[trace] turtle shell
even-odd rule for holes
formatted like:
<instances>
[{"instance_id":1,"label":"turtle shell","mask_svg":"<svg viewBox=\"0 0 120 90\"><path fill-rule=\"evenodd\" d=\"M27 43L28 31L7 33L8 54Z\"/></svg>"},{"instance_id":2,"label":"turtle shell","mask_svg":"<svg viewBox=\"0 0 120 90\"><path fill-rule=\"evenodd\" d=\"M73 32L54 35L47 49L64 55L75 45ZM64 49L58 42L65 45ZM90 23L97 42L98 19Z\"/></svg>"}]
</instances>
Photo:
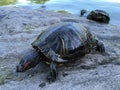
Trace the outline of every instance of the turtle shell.
<instances>
[{"instance_id":1,"label":"turtle shell","mask_svg":"<svg viewBox=\"0 0 120 90\"><path fill-rule=\"evenodd\" d=\"M32 44L33 48L39 49L45 56L51 60L53 60L57 62L67 62L69 60L80 57L84 56L84 55L90 51L90 47L93 47L89 45L92 45L94 41L93 37L94 38L91 34L86 28L79 24L75 23L65 23L63 24L59 24L47 29L47 30L42 31L35 41ZM89 46L89 50L88 48Z\"/></svg>"},{"instance_id":2,"label":"turtle shell","mask_svg":"<svg viewBox=\"0 0 120 90\"><path fill-rule=\"evenodd\" d=\"M109 23L110 19L109 15L106 11L100 10L93 10L95 11L91 11L89 15L87 16L87 20L88 19L100 22L105 23Z\"/></svg>"},{"instance_id":3,"label":"turtle shell","mask_svg":"<svg viewBox=\"0 0 120 90\"><path fill-rule=\"evenodd\" d=\"M107 17L109 17L109 14L106 12L102 10L94 10L93 12L97 14L99 14L103 15Z\"/></svg>"}]
</instances>

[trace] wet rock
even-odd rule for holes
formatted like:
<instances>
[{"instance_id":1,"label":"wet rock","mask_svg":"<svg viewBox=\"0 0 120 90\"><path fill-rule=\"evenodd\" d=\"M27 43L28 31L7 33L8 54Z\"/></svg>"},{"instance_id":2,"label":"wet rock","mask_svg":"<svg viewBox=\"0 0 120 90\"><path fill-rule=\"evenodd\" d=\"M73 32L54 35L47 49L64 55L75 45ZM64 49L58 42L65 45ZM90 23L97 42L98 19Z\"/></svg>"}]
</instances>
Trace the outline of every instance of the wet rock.
<instances>
[{"instance_id":1,"label":"wet rock","mask_svg":"<svg viewBox=\"0 0 120 90\"><path fill-rule=\"evenodd\" d=\"M65 72L62 73L63 77L65 77L69 75L69 74Z\"/></svg>"},{"instance_id":2,"label":"wet rock","mask_svg":"<svg viewBox=\"0 0 120 90\"><path fill-rule=\"evenodd\" d=\"M42 88L47 84L43 82L44 83L42 83L38 86Z\"/></svg>"}]
</instances>

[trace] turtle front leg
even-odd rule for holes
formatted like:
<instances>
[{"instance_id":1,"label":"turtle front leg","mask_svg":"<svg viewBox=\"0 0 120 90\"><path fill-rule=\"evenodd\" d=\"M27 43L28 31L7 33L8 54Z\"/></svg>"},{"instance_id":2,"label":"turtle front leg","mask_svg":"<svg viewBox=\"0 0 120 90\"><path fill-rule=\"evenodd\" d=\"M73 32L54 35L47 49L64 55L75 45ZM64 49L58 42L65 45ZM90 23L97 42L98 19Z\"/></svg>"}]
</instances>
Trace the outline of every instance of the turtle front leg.
<instances>
[{"instance_id":1,"label":"turtle front leg","mask_svg":"<svg viewBox=\"0 0 120 90\"><path fill-rule=\"evenodd\" d=\"M102 53L105 53L105 48L103 43L97 40L96 43L97 41L96 50L97 51L98 51Z\"/></svg>"},{"instance_id":2,"label":"turtle front leg","mask_svg":"<svg viewBox=\"0 0 120 90\"><path fill-rule=\"evenodd\" d=\"M50 68L50 72L48 76L47 75L47 79L50 83L55 81L58 75L57 68L55 67L57 67L56 63L52 62L51 61Z\"/></svg>"}]
</instances>

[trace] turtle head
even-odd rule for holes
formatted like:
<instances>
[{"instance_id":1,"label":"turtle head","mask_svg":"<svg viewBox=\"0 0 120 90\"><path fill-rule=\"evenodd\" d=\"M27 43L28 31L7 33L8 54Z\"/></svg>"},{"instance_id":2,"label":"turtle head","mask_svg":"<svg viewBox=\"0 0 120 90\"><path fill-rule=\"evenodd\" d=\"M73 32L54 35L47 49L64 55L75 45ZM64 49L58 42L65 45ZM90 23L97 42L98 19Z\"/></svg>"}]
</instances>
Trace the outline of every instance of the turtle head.
<instances>
[{"instance_id":1,"label":"turtle head","mask_svg":"<svg viewBox=\"0 0 120 90\"><path fill-rule=\"evenodd\" d=\"M80 17L84 16L85 13L87 13L87 10L83 9L80 11Z\"/></svg>"},{"instance_id":2,"label":"turtle head","mask_svg":"<svg viewBox=\"0 0 120 90\"><path fill-rule=\"evenodd\" d=\"M33 50L28 52L21 58L20 62L16 67L16 72L23 72L31 68L36 66L40 61L39 53L37 51Z\"/></svg>"}]
</instances>

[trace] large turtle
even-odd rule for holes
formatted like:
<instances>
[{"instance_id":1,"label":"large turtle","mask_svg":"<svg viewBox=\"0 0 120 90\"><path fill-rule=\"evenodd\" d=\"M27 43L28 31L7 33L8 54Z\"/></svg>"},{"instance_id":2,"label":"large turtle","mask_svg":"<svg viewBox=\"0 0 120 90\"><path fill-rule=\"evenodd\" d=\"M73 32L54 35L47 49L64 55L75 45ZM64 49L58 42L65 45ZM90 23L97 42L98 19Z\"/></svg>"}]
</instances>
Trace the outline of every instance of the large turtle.
<instances>
[{"instance_id":1,"label":"large turtle","mask_svg":"<svg viewBox=\"0 0 120 90\"><path fill-rule=\"evenodd\" d=\"M106 11L100 10L94 10L92 11L91 11L87 17L87 19L93 20L101 23L109 23L110 19L109 15Z\"/></svg>"},{"instance_id":2,"label":"large turtle","mask_svg":"<svg viewBox=\"0 0 120 90\"><path fill-rule=\"evenodd\" d=\"M27 56L23 57L19 64L17 67L16 71L18 72L22 72L27 70L31 68L36 66L39 62L43 61L51 63L50 64L50 73L47 78L47 80L49 80L51 82L55 81L57 76L57 71L56 66L61 63L65 63L75 61L73 60L77 60L77 58L80 58L89 53L90 53L91 50L94 49L102 53L103 52L105 52L105 49L103 44L96 39L95 38L90 32L90 31L86 29L86 28L79 24L75 23L65 23L63 24L59 24L52 27L40 33L40 34L37 38L32 44L32 46L35 50L29 53L28 54Z\"/></svg>"}]
</instances>

